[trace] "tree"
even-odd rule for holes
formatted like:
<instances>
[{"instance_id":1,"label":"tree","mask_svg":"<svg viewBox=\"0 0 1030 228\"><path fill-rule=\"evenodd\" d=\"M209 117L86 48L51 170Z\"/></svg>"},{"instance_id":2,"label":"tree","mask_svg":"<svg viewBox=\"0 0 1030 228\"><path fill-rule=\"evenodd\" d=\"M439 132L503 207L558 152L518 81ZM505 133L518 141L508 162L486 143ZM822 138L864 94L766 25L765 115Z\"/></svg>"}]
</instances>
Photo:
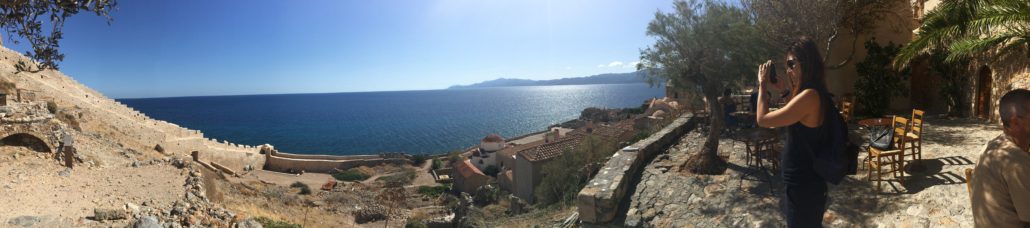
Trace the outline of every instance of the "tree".
<instances>
[{"instance_id":1,"label":"tree","mask_svg":"<svg viewBox=\"0 0 1030 228\"><path fill-rule=\"evenodd\" d=\"M534 189L538 204L546 205L557 203L564 205L571 204L577 195L587 183L592 175L596 173L603 165L606 159L617 151L616 142L604 139L595 135L587 135L575 148L565 151L561 155L546 163L543 167L541 173L558 174L562 175L545 175L538 186Z\"/></svg>"},{"instance_id":2,"label":"tree","mask_svg":"<svg viewBox=\"0 0 1030 228\"><path fill-rule=\"evenodd\" d=\"M898 52L901 46L891 43L881 47L874 39L870 39L864 44L868 54L861 62L856 63L856 70L859 76L858 80L855 82L855 86L858 105L858 114L865 116L881 116L885 113L892 97L907 95L907 87L901 82L908 79L908 69L900 70L891 67L891 62Z\"/></svg>"},{"instance_id":3,"label":"tree","mask_svg":"<svg viewBox=\"0 0 1030 228\"><path fill-rule=\"evenodd\" d=\"M26 51L26 55L38 62L34 68L23 62L18 62L17 71L39 71L47 69L58 69L57 62L62 61L65 55L59 52L59 42L63 35L62 29L67 18L84 11L94 13L98 16L106 17L109 25L112 20L109 13L116 8L116 0L53 0L49 1L41 0L5 0L0 2L0 25L6 32L12 42L18 43L18 40L14 39L14 35L20 36L30 43L33 51ZM40 17L49 18L45 25ZM49 26L49 35L42 27Z\"/></svg>"},{"instance_id":4,"label":"tree","mask_svg":"<svg viewBox=\"0 0 1030 228\"><path fill-rule=\"evenodd\" d=\"M906 22L903 17L893 12L900 1L894 0L741 0L741 4L755 17L758 26L769 42L781 47L785 47L795 40L798 36L805 35L816 41L825 41L823 61L829 69L833 69L843 67L853 60L860 35L869 33L876 28L876 24L886 18L892 16L899 21ZM832 45L838 42L850 42L851 49L844 59L838 60L830 60L831 55L834 50ZM851 40L841 40L842 35L850 35Z\"/></svg>"},{"instance_id":5,"label":"tree","mask_svg":"<svg viewBox=\"0 0 1030 228\"><path fill-rule=\"evenodd\" d=\"M701 151L690 158L684 165L687 170L702 174L718 174L724 172L726 165L725 161L717 156L719 134L723 128L724 110L717 102L719 94L724 88L733 84L754 80L757 74L757 65L771 55L769 47L757 30L754 20L745 10L712 0L699 1L695 0L685 1L679 0L674 2L674 12L668 13L657 12L647 29L647 35L657 38L655 44L641 51L641 61L638 65L638 69L646 71L653 76L647 80L651 83L666 81L679 88L698 88L687 92L700 94L706 99L711 111L710 124L711 130Z\"/></svg>"},{"instance_id":6,"label":"tree","mask_svg":"<svg viewBox=\"0 0 1030 228\"><path fill-rule=\"evenodd\" d=\"M895 67L902 67L918 56L944 50L947 54L946 60L950 62L962 62L966 58L993 53L999 54L991 58L1003 57L1015 53L1027 53L1030 47L1030 1L1022 0L957 0L955 1L944 1L936 8L926 14L914 40L904 47L894 61Z\"/></svg>"}]
</instances>

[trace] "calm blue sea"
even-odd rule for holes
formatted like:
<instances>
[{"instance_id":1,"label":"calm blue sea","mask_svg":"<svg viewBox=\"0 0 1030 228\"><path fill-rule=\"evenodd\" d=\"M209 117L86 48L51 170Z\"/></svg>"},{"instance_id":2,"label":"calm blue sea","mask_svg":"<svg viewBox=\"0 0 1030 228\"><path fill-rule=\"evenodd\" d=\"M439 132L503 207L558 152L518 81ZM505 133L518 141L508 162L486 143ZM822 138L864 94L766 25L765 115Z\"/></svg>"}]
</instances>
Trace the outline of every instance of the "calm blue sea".
<instances>
[{"instance_id":1,"label":"calm blue sea","mask_svg":"<svg viewBox=\"0 0 1030 228\"><path fill-rule=\"evenodd\" d=\"M124 99L119 101L152 117L204 132L206 137L249 145L271 144L285 152L347 155L352 154L374 154L382 152L432 153L451 151L473 145L489 133L498 133L506 138L543 130L549 125L577 118L583 109L589 107L607 107L612 108L637 107L649 98L663 96L663 88L653 88L645 84L617 84L613 85L584 85L482 88L448 90L267 95Z\"/></svg>"}]
</instances>

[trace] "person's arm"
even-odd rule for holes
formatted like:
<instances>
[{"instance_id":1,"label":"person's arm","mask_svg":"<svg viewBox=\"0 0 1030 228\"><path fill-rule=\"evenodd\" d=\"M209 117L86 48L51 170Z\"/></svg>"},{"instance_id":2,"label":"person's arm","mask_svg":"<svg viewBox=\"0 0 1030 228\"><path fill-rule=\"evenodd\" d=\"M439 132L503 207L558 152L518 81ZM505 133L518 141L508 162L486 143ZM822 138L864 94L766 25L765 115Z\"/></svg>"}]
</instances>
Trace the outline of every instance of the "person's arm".
<instances>
[{"instance_id":1,"label":"person's arm","mask_svg":"<svg viewBox=\"0 0 1030 228\"><path fill-rule=\"evenodd\" d=\"M1012 159L1006 163L1007 170L1001 173L1007 184L1009 194L1011 198L1018 219L1025 223L1030 223L1030 160L1025 151L1014 152L1015 153L1025 153L1023 154L1012 154Z\"/></svg>"},{"instance_id":2,"label":"person's arm","mask_svg":"<svg viewBox=\"0 0 1030 228\"><path fill-rule=\"evenodd\" d=\"M787 126L800 121L806 117L816 107L818 107L818 94L813 90L805 90L793 98L782 108L770 113L769 110L769 99L765 81L767 77L768 66L771 65L771 61L761 65L759 71L759 86L758 91L759 96L756 114L756 123L762 127L778 127Z\"/></svg>"}]
</instances>

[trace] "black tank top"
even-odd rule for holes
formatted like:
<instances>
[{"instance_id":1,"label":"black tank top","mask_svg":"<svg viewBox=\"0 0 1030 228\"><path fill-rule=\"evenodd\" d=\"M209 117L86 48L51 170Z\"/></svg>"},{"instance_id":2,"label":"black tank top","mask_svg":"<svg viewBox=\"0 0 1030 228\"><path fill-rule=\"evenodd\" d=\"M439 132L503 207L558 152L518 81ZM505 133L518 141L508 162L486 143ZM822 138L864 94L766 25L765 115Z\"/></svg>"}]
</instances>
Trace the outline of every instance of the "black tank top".
<instances>
[{"instance_id":1,"label":"black tank top","mask_svg":"<svg viewBox=\"0 0 1030 228\"><path fill-rule=\"evenodd\" d=\"M783 153L781 158L782 164L781 168L783 180L786 185L796 186L825 181L817 175L813 167L813 153L825 149L820 147L822 147L823 137L825 134L822 130L822 123L819 127L811 128L803 125L800 121L791 125L787 129L787 137L785 148L787 153ZM820 100L824 100L825 95L820 92ZM827 102L820 102L823 106Z\"/></svg>"}]
</instances>

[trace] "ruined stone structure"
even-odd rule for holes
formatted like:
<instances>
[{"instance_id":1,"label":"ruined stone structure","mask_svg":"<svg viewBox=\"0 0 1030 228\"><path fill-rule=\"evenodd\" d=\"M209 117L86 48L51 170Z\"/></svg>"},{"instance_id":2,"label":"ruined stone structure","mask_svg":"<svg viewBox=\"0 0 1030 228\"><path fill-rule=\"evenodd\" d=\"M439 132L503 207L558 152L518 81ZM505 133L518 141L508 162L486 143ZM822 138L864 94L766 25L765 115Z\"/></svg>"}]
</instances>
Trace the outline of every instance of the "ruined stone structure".
<instances>
[{"instance_id":1,"label":"ruined stone structure","mask_svg":"<svg viewBox=\"0 0 1030 228\"><path fill-rule=\"evenodd\" d=\"M3 107L0 111L0 143L5 144L13 144L28 147L35 151L52 153L58 151L59 139L59 134L64 127L52 120L54 116L46 112L45 103L32 102L30 103L14 103Z\"/></svg>"},{"instance_id":2,"label":"ruined stone structure","mask_svg":"<svg viewBox=\"0 0 1030 228\"><path fill-rule=\"evenodd\" d=\"M279 152L269 145L263 145L259 147L260 151L263 155L263 169L272 171L283 172L302 172L331 173L337 170L344 170L361 166L374 166L382 164L407 164L411 162L410 158L406 156L399 156L396 154L368 155L335 156L331 155L310 155L294 154Z\"/></svg>"}]
</instances>

